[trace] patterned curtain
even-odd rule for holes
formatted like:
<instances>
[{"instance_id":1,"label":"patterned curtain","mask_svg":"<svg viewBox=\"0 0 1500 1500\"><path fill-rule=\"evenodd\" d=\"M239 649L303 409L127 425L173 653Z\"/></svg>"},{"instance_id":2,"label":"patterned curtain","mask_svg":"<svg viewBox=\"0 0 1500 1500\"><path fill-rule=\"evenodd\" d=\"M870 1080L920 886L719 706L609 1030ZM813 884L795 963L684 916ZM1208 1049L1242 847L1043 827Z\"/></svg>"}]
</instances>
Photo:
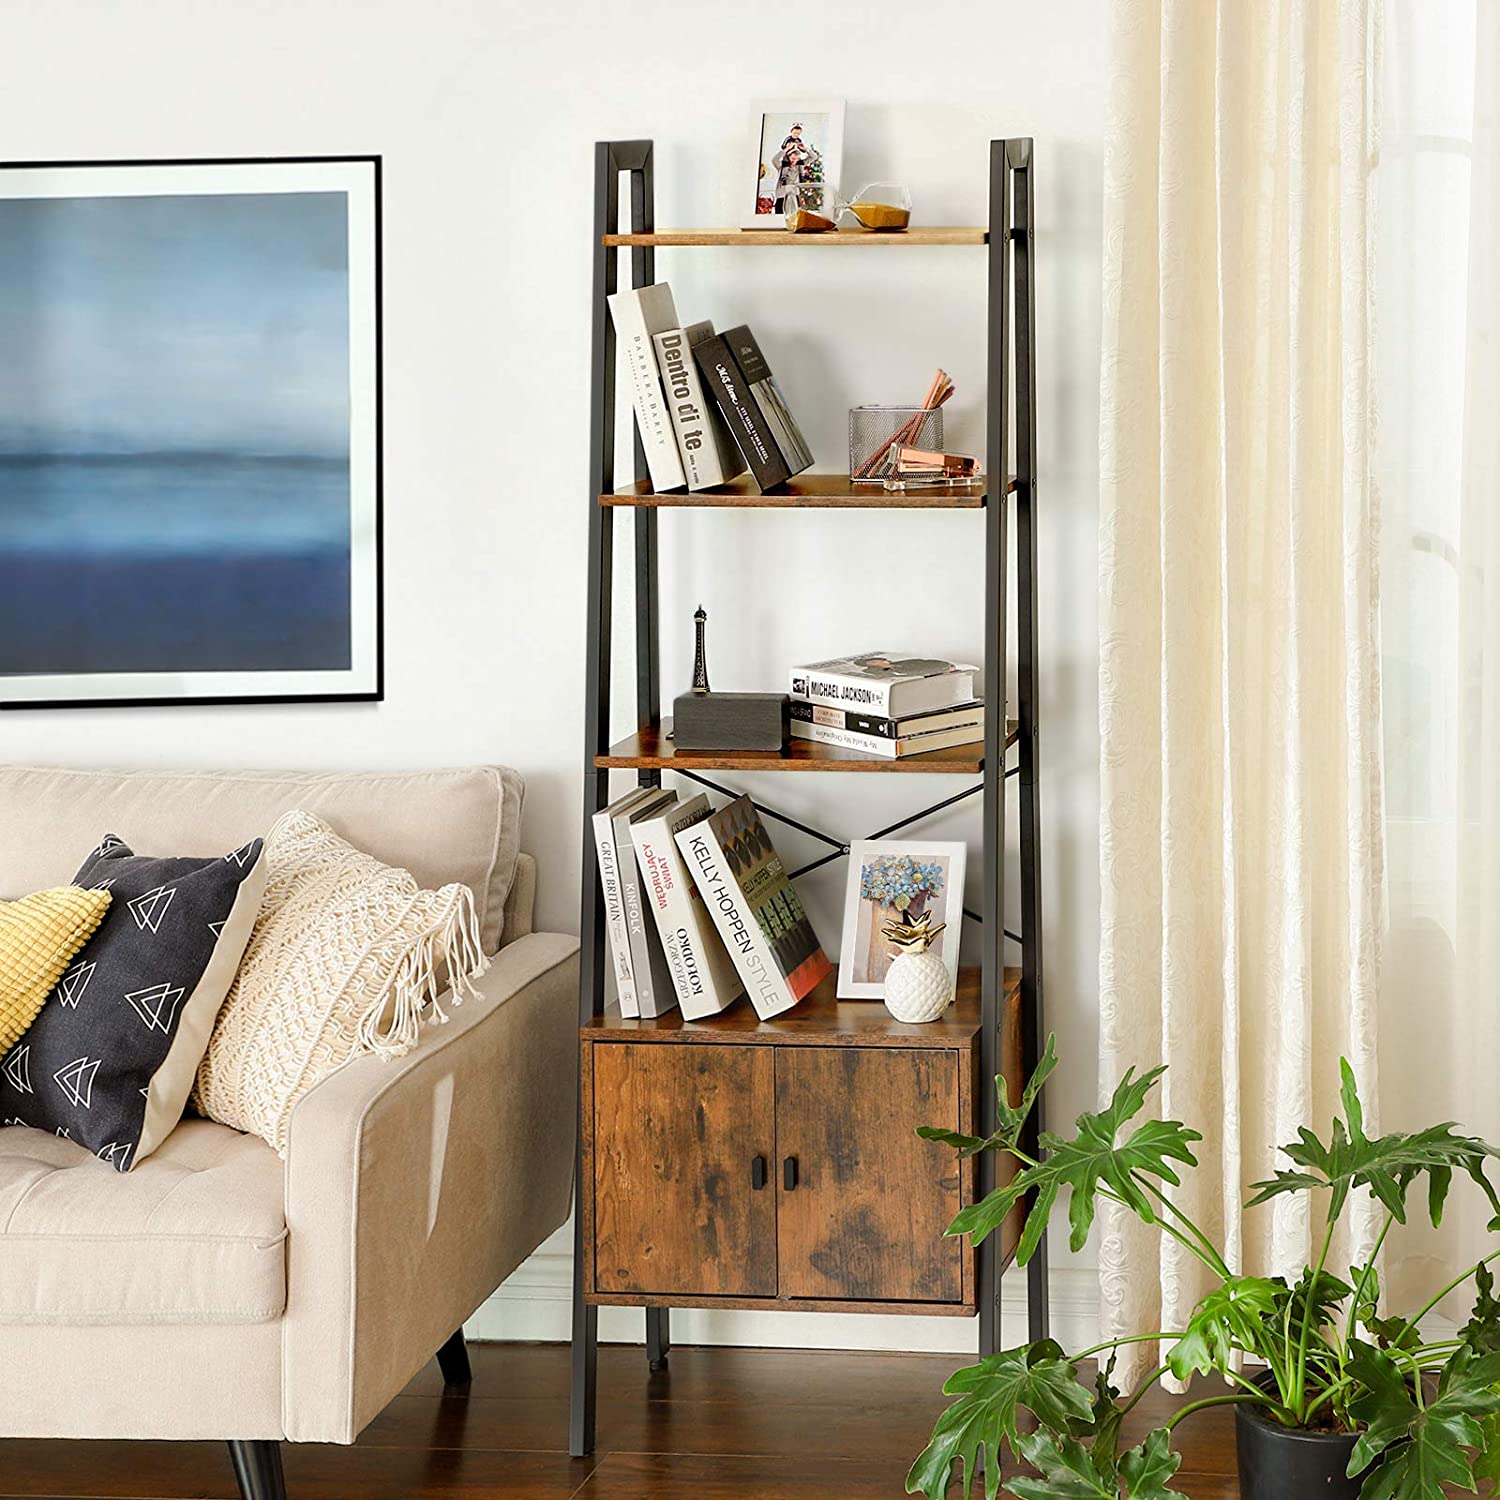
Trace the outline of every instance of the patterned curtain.
<instances>
[{"instance_id":1,"label":"patterned curtain","mask_svg":"<svg viewBox=\"0 0 1500 1500\"><path fill-rule=\"evenodd\" d=\"M1199 1166L1175 1195L1243 1271L1294 1276L1315 1248L1301 1197L1242 1212L1247 1185L1272 1170L1276 1150L1306 1120L1324 1129L1337 1104L1338 1056L1350 1058L1365 1098L1374 1100L1383 849L1376 499L1371 486L1371 240L1380 0L1113 0L1114 52L1106 162L1101 444L1101 1088L1107 1096L1127 1066L1170 1065L1154 1109L1203 1130ZM1117 1213L1105 1212L1100 1250L1103 1336L1180 1329L1207 1286L1197 1262L1170 1241ZM1337 1266L1373 1239L1373 1217L1358 1201ZM1127 1378L1155 1365L1155 1345L1136 1345Z\"/></svg>"}]
</instances>

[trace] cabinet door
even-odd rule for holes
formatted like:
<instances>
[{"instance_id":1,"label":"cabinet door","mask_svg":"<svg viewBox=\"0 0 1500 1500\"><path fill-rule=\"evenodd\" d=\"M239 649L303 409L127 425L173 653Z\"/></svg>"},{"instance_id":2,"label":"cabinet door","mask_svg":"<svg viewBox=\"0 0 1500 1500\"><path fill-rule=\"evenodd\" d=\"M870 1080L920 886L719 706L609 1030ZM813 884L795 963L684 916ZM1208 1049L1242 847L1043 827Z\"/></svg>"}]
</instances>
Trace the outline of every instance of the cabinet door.
<instances>
[{"instance_id":1,"label":"cabinet door","mask_svg":"<svg viewBox=\"0 0 1500 1500\"><path fill-rule=\"evenodd\" d=\"M596 1292L773 1298L777 1291L775 1195L767 1183L774 1156L774 1064L770 1048L663 1043L593 1045L593 1233ZM754 1171L755 1157L764 1157L764 1171Z\"/></svg>"},{"instance_id":2,"label":"cabinet door","mask_svg":"<svg viewBox=\"0 0 1500 1500\"><path fill-rule=\"evenodd\" d=\"M960 1242L942 1235L961 1205L961 1168L951 1148L916 1138L915 1127L926 1123L961 1129L960 1052L933 1049L789 1047L777 1049L776 1097L779 1281L781 1297L918 1302L963 1302L963 1250Z\"/></svg>"}]
</instances>

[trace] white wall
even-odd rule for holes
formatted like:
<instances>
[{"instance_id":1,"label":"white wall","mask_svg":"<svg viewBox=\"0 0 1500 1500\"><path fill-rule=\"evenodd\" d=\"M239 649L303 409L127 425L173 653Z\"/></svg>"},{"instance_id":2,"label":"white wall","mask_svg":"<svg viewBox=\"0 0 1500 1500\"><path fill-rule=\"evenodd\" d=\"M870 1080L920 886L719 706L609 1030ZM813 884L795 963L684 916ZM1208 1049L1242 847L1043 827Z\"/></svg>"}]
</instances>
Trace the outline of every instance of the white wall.
<instances>
[{"instance_id":1,"label":"white wall","mask_svg":"<svg viewBox=\"0 0 1500 1500\"><path fill-rule=\"evenodd\" d=\"M1047 1002L1065 1063L1052 1092L1053 1119L1067 1119L1094 1099L1097 992L1096 441L1105 8L1095 0L915 8L905 0L791 7L779 25L746 4L497 4L471 0L260 0L254 5L181 0L11 0L0 15L0 136L8 159L381 152L384 156L388 701L378 706L12 714L0 718L0 757L75 764L388 766L504 760L522 769L531 787L526 844L541 858L541 925L576 929L582 717L592 143L599 138L655 138L658 224L732 224L747 159L747 99L799 94L847 96L846 183L892 177L911 185L919 223L983 221L988 139L1026 133L1036 137ZM713 682L721 688L776 687L791 661L881 642L970 657L980 650L982 521L975 514L665 514L662 523L666 693L687 683L692 606L710 609ZM842 466L848 405L916 400L939 362L957 377L948 443L982 449L982 251L776 252L659 254L683 317L753 324L824 468ZM773 783L777 806L858 835L960 785L939 779L783 777ZM561 1316L557 1254L526 1267L475 1331L537 1331L526 1289ZM821 1337L878 1343L973 1339L971 1324L848 1319ZM842 873L808 881L813 920L834 947ZM818 1338L812 1323L714 1327L704 1319L700 1336ZM972 811L931 824L932 836L974 835ZM1090 1305L1087 1274L1070 1282L1077 1309Z\"/></svg>"}]
</instances>

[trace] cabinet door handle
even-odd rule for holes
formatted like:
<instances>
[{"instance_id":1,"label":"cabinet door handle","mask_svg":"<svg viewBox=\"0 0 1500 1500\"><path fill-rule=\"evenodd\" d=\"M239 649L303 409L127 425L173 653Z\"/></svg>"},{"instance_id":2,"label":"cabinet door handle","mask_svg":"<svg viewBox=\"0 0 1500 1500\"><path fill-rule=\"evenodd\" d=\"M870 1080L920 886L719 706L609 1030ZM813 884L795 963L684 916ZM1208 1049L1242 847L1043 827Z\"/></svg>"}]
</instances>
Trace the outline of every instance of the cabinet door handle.
<instances>
[{"instance_id":1,"label":"cabinet door handle","mask_svg":"<svg viewBox=\"0 0 1500 1500\"><path fill-rule=\"evenodd\" d=\"M766 1186L767 1178L767 1162L764 1155L757 1155L753 1158L751 1177L753 1190L761 1190Z\"/></svg>"},{"instance_id":2,"label":"cabinet door handle","mask_svg":"<svg viewBox=\"0 0 1500 1500\"><path fill-rule=\"evenodd\" d=\"M798 1181L798 1165L796 1156L789 1156L784 1159L783 1168L783 1176L784 1188L788 1193L796 1188Z\"/></svg>"}]
</instances>

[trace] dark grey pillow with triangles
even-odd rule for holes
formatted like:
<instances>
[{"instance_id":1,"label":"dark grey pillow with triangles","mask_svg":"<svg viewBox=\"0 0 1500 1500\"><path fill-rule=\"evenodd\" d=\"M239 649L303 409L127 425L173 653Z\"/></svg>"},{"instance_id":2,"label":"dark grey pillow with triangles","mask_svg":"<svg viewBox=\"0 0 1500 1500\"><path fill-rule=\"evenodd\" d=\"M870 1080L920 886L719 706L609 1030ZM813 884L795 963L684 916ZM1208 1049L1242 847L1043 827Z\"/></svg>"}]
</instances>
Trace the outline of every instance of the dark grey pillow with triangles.
<instances>
[{"instance_id":1,"label":"dark grey pillow with triangles","mask_svg":"<svg viewBox=\"0 0 1500 1500\"><path fill-rule=\"evenodd\" d=\"M88 889L109 889L113 898L103 921L45 1002L34 1023L0 1060L0 1126L38 1128L73 1140L124 1173L163 1142L181 1119L213 1026L252 933L266 879L262 840L257 838L222 857L159 858L136 855L120 838L109 834L84 862L72 883Z\"/></svg>"}]
</instances>

